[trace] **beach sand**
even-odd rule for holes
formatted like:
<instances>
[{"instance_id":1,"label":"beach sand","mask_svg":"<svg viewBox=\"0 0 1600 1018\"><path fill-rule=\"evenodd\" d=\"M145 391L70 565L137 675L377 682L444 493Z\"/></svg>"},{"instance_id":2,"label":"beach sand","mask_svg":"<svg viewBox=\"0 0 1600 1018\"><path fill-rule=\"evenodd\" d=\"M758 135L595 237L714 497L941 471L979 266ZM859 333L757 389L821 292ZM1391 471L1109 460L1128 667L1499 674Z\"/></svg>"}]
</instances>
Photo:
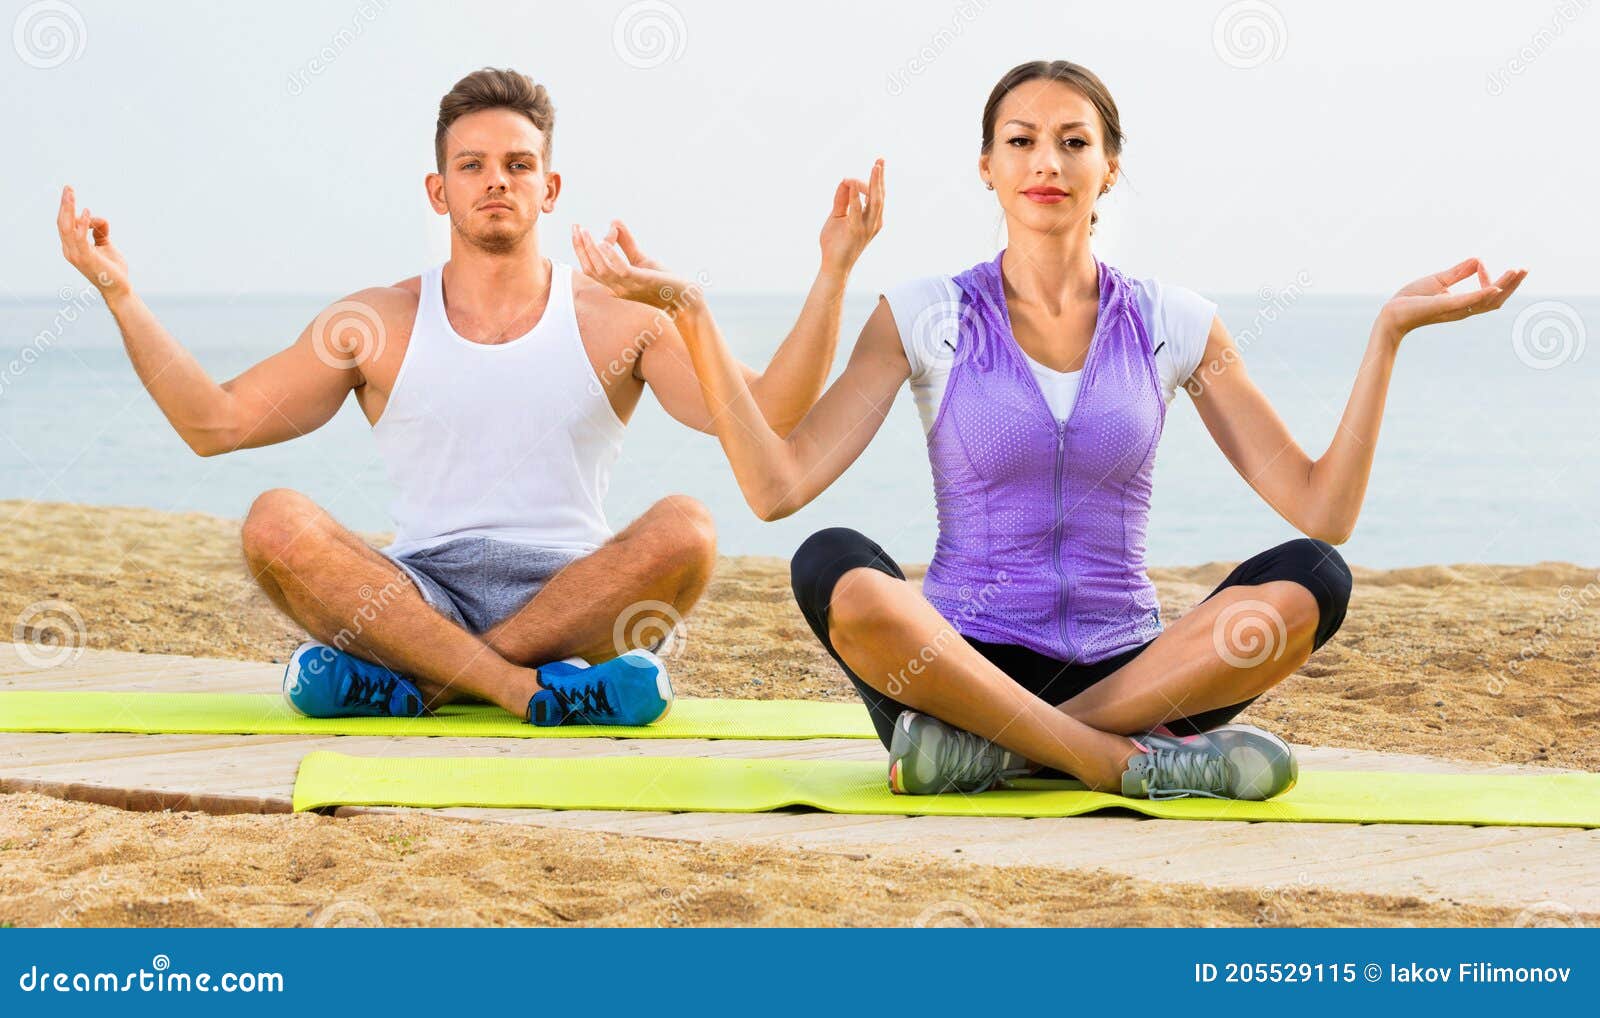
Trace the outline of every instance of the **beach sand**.
<instances>
[{"instance_id":1,"label":"beach sand","mask_svg":"<svg viewBox=\"0 0 1600 1018\"><path fill-rule=\"evenodd\" d=\"M875 860L724 844L713 846L407 816L326 817L140 814L29 795L0 795L0 924L487 924L903 924L917 921L1097 925L1497 924L1513 920L1511 912L1468 905L1297 889L1292 896L1151 883L1088 871ZM1306 666L1243 715L1297 743L1421 754L1464 760L1600 769L1600 749L1591 734L1600 718L1600 571L1574 564L1542 563L1528 566L1465 564L1386 570L1355 568L1355 592L1344 627ZM0 501L9 539L0 546L0 619L15 620L39 600L66 600L82 617L88 647L280 662L304 636L272 608L247 577L238 548L238 522L196 514ZM789 596L786 563L770 558L724 558L704 601L688 619L673 678L682 695L854 700L849 684L817 645ZM1169 624L1212 589L1234 563L1151 569Z\"/></svg>"},{"instance_id":2,"label":"beach sand","mask_svg":"<svg viewBox=\"0 0 1600 1018\"><path fill-rule=\"evenodd\" d=\"M708 845L416 816L208 815L188 813L134 813L29 794L0 795L0 924L51 926L624 925L628 926L821 925L1333 926L1513 925L1520 913L1513 909L1427 902L1417 898L1342 894L1299 885L1275 892L1148 882L1105 873L1034 867L986 867L935 860L857 858L729 844Z\"/></svg>"}]
</instances>

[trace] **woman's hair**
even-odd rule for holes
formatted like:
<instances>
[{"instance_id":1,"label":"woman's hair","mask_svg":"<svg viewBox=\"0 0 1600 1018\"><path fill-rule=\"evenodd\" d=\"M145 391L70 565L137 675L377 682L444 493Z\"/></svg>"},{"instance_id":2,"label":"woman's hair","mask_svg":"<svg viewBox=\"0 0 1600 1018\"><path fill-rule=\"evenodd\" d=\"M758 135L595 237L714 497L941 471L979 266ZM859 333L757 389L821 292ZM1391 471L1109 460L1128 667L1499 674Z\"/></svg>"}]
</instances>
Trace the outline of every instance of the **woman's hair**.
<instances>
[{"instance_id":1,"label":"woman's hair","mask_svg":"<svg viewBox=\"0 0 1600 1018\"><path fill-rule=\"evenodd\" d=\"M549 162L552 146L555 111L547 90L529 77L514 70L485 67L459 80L440 101L435 138L436 158L439 172L444 173L446 158L446 140L450 126L462 116L485 109L506 108L526 116L541 132L544 138L543 155L545 163Z\"/></svg>"},{"instance_id":2,"label":"woman's hair","mask_svg":"<svg viewBox=\"0 0 1600 1018\"><path fill-rule=\"evenodd\" d=\"M1103 126L1104 146L1109 157L1119 157L1125 140L1121 127L1118 109L1105 84L1089 69L1068 61L1032 61L1017 65L1003 75L993 88L983 109L981 153L989 153L993 145L999 106L1009 93L1024 83L1042 79L1058 82L1075 90L1094 106ZM1098 221L1098 214L1091 212L1091 227Z\"/></svg>"}]
</instances>

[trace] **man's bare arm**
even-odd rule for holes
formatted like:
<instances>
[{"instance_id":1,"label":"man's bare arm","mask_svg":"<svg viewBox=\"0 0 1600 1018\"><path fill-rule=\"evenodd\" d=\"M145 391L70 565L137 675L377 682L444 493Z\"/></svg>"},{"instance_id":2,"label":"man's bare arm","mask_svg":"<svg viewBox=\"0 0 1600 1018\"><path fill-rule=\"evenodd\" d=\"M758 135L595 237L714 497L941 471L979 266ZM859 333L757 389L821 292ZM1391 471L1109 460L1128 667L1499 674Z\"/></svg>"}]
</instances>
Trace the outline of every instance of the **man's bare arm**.
<instances>
[{"instance_id":1,"label":"man's bare arm","mask_svg":"<svg viewBox=\"0 0 1600 1018\"><path fill-rule=\"evenodd\" d=\"M840 277L832 294L820 273L797 323L762 374L744 363L737 364L765 421L781 437L789 434L817 401L835 357L845 279ZM709 434L716 434L715 422L706 407L690 354L672 316L664 311L654 311L641 335L646 336L634 369L635 376L648 385L668 414L689 428Z\"/></svg>"},{"instance_id":2,"label":"man's bare arm","mask_svg":"<svg viewBox=\"0 0 1600 1018\"><path fill-rule=\"evenodd\" d=\"M821 263L797 321L764 370L759 373L741 363L740 369L763 418L779 436L786 436L798 425L821 395L836 355L844 297L850 272L864 250L882 227L885 199L884 163L876 160L867 180L849 179L840 182L820 235ZM714 431L687 349L676 327L659 328L657 339L645 346L637 363L636 376L650 385L665 408L679 421L704 432ZM632 265L653 269L660 267L642 252L624 224L617 220L605 239L618 245Z\"/></svg>"},{"instance_id":3,"label":"man's bare arm","mask_svg":"<svg viewBox=\"0 0 1600 1018\"><path fill-rule=\"evenodd\" d=\"M181 438L201 456L280 442L315 429L330 419L361 378L355 358L344 352L355 329L372 327L361 307L377 316L383 291L364 291L330 307L287 349L254 366L229 382L217 384L187 350L170 334L130 286L125 259L110 242L110 228L107 220L76 211L75 196L69 187L63 193L57 222L64 256L97 287L119 326L130 361L141 381Z\"/></svg>"}]
</instances>

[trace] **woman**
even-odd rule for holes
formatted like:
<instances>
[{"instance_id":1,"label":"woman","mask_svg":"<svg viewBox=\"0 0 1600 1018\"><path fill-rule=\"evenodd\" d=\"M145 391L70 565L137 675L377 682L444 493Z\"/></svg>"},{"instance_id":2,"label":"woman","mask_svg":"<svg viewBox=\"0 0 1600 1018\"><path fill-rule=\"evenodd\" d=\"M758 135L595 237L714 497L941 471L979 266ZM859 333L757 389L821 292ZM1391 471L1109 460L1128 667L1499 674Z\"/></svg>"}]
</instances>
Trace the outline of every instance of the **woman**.
<instances>
[{"instance_id":1,"label":"woman","mask_svg":"<svg viewBox=\"0 0 1600 1018\"><path fill-rule=\"evenodd\" d=\"M1094 203L1116 183L1123 136L1116 106L1100 79L1079 65L1058 61L1022 64L1000 79L984 108L979 175L1000 202L1009 243L999 256L950 279L924 280L887 292L867 323L846 370L792 433L782 439L765 424L702 298L644 259L620 222L603 244L578 229L573 240L585 271L623 296L676 309L708 406L719 407L719 437L748 502L762 519L786 517L816 497L854 461L875 434L898 388L909 380L924 420L938 506L939 540L920 594L879 546L855 531L834 527L809 537L791 563L795 595L814 632L860 691L891 754L889 784L900 793L977 792L1042 768L1071 774L1093 788L1134 796L1268 798L1292 787L1297 767L1287 743L1255 727L1228 724L1245 706L1294 671L1339 628L1350 593L1351 573L1333 547L1352 532L1368 480L1389 381L1400 340L1414 328L1498 309L1526 275L1509 271L1493 284L1476 258L1406 286L1380 310L1338 431L1322 458L1309 459L1248 375L1213 305L1187 290L1126 277L1091 253ZM1143 560L1151 471L1168 401L1180 384L1187 388L1210 434L1247 483L1306 537L1278 545L1241 563L1205 600L1164 631ZM1480 290L1452 295L1448 286L1477 274Z\"/></svg>"}]
</instances>

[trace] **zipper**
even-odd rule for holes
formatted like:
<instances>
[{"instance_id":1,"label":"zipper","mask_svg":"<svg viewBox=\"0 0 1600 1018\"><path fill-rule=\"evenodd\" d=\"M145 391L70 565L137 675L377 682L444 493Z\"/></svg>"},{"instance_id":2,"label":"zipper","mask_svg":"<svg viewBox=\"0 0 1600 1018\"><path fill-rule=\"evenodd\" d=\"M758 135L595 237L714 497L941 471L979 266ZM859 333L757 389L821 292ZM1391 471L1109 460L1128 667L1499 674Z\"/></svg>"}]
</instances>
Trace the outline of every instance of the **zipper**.
<instances>
[{"instance_id":1,"label":"zipper","mask_svg":"<svg viewBox=\"0 0 1600 1018\"><path fill-rule=\"evenodd\" d=\"M1108 267L1097 261L1097 279L1100 295L1096 320L1081 372L1077 397L1066 421L1056 420L1042 389L1026 362L1026 354L1015 340L1009 313L1002 296L999 303L1003 313L1003 320L1014 356L1020 359L1025 384L1036 393L1036 403L1045 418L1056 426L1057 452L1054 477L1055 519L1053 550L1053 563L1059 582L1058 611L1058 631L1070 661L1076 662L1078 656L1069 635L1069 619L1070 585L1062 563L1062 548L1064 537L1064 510L1063 481L1066 431L1078 414L1089 388L1091 366L1095 363L1097 350L1102 342L1102 334L1108 326L1108 312L1112 311L1107 299L1110 282L1106 277Z\"/></svg>"},{"instance_id":2,"label":"zipper","mask_svg":"<svg viewBox=\"0 0 1600 1018\"><path fill-rule=\"evenodd\" d=\"M1062 564L1062 548L1064 540L1064 502L1063 481L1064 471L1066 422L1056 422L1057 453L1054 476L1054 498L1055 516L1053 560L1059 583L1058 608L1058 630L1070 661L1076 661L1077 656L1072 647L1068 630L1069 584Z\"/></svg>"}]
</instances>

